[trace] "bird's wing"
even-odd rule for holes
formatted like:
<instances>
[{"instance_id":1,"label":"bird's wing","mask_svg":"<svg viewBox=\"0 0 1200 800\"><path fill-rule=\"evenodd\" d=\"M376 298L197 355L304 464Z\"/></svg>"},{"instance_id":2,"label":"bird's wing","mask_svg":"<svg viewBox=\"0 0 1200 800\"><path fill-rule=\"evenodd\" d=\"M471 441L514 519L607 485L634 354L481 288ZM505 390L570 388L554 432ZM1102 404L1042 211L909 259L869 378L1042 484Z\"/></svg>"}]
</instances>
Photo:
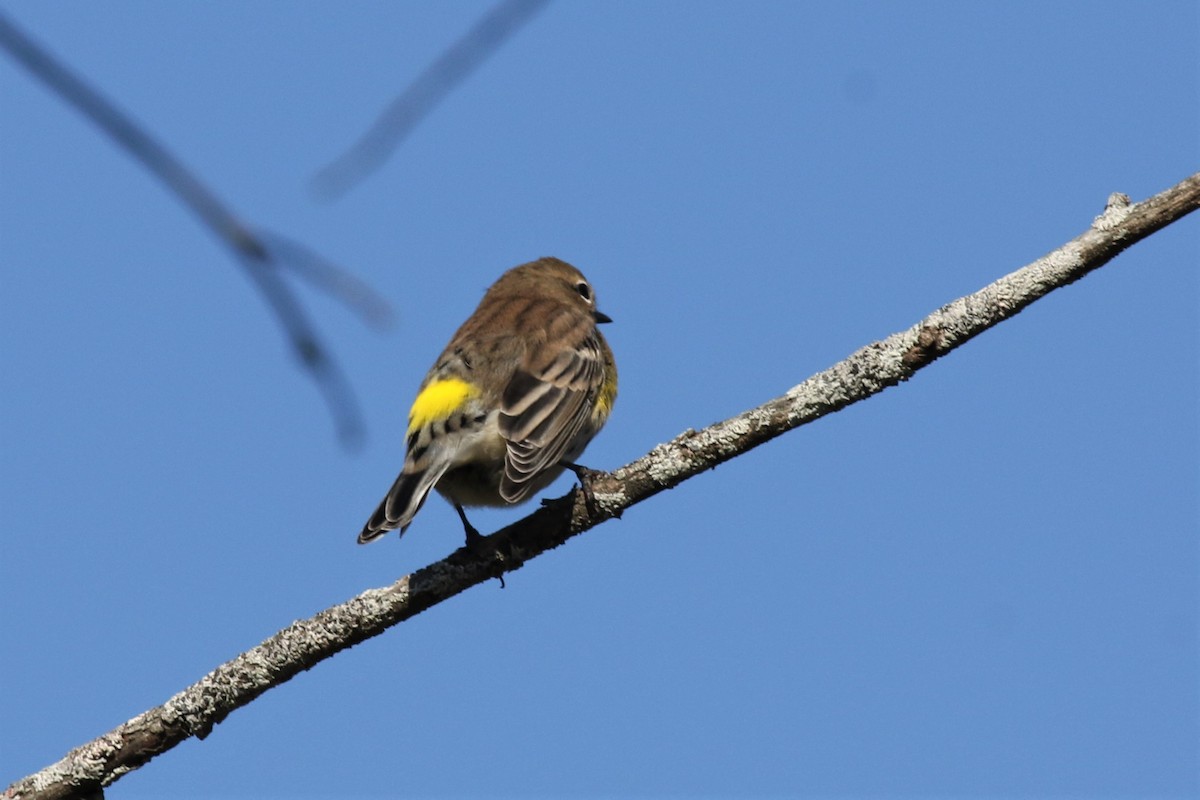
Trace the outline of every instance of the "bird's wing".
<instances>
[{"instance_id":1,"label":"bird's wing","mask_svg":"<svg viewBox=\"0 0 1200 800\"><path fill-rule=\"evenodd\" d=\"M593 331L580 346L565 349L551 359L540 358L536 351L526 358L504 389L499 420L500 432L508 442L504 476L499 491L506 501L514 503L524 499L534 487L530 482L542 472L559 464L570 445L593 412L592 406L602 380L603 367L600 346Z\"/></svg>"}]
</instances>

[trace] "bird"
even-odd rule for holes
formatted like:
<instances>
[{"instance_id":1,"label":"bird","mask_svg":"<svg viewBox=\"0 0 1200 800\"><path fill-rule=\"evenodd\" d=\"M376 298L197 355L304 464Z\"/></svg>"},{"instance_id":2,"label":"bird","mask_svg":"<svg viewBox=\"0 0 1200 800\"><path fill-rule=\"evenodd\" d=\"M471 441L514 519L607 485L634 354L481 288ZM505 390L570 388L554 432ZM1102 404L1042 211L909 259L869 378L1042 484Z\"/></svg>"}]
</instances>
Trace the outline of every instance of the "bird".
<instances>
[{"instance_id":1,"label":"bird","mask_svg":"<svg viewBox=\"0 0 1200 800\"><path fill-rule=\"evenodd\" d=\"M396 529L402 537L433 488L453 505L463 525L468 546L482 537L465 516L467 506L507 506L521 503L549 485L566 468L583 471L575 462L609 417L617 395L618 377L612 350L597 326L613 321L598 309L594 288L577 268L557 258L546 257L508 269L486 292L478 307L456 332L421 383L408 415L405 457L399 475L357 538L362 545Z\"/></svg>"}]
</instances>

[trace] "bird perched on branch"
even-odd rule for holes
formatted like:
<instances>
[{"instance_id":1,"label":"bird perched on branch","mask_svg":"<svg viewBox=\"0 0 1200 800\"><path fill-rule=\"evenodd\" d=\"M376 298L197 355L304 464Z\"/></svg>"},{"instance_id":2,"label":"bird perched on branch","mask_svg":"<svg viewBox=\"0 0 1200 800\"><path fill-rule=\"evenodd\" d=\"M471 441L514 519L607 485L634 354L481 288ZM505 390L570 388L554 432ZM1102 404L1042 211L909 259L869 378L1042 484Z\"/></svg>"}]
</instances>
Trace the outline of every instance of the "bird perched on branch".
<instances>
[{"instance_id":1,"label":"bird perched on branch","mask_svg":"<svg viewBox=\"0 0 1200 800\"><path fill-rule=\"evenodd\" d=\"M593 287L578 269L556 258L544 258L509 269L489 288L474 313L460 327L424 379L409 412L405 459L399 476L358 537L358 543L367 543L396 528L402 535L434 488L454 506L462 521L468 543L480 535L467 519L463 506L502 506L520 503L547 486L567 467L578 470L574 462L607 420L617 395L617 373L612 351L596 325L612 321L598 309Z\"/></svg>"}]
</instances>

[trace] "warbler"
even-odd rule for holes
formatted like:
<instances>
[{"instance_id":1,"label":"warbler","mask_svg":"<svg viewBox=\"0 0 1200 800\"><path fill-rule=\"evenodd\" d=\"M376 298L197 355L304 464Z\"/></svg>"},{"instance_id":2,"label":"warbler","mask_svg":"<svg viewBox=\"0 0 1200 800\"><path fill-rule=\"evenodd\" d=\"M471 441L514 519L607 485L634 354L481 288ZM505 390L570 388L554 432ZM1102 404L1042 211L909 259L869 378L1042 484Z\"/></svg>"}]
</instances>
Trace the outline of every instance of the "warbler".
<instances>
[{"instance_id":1,"label":"warbler","mask_svg":"<svg viewBox=\"0 0 1200 800\"><path fill-rule=\"evenodd\" d=\"M488 289L476 310L460 327L424 379L409 412L404 463L397 479L358 537L358 543L367 543L396 528L403 534L434 488L456 508L469 543L480 535L468 520L463 506L504 506L520 503L547 486L577 459L608 418L617 394L617 373L612 351L596 325L612 321L598 309L594 289L579 270L562 260L547 257L509 269Z\"/></svg>"}]
</instances>

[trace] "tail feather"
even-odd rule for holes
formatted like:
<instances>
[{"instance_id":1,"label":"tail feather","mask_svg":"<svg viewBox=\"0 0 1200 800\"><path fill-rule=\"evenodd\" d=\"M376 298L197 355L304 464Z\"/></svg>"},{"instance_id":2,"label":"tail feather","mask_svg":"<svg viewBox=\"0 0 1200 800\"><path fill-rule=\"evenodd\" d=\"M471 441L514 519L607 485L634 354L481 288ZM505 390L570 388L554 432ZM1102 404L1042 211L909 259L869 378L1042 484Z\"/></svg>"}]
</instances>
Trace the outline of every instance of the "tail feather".
<instances>
[{"instance_id":1,"label":"tail feather","mask_svg":"<svg viewBox=\"0 0 1200 800\"><path fill-rule=\"evenodd\" d=\"M400 473L393 485L376 510L367 522L357 540L359 544L364 544L384 535L387 531L399 528L401 536L427 498L429 492L445 471L448 463L437 470L425 469L410 472L406 469Z\"/></svg>"}]
</instances>

